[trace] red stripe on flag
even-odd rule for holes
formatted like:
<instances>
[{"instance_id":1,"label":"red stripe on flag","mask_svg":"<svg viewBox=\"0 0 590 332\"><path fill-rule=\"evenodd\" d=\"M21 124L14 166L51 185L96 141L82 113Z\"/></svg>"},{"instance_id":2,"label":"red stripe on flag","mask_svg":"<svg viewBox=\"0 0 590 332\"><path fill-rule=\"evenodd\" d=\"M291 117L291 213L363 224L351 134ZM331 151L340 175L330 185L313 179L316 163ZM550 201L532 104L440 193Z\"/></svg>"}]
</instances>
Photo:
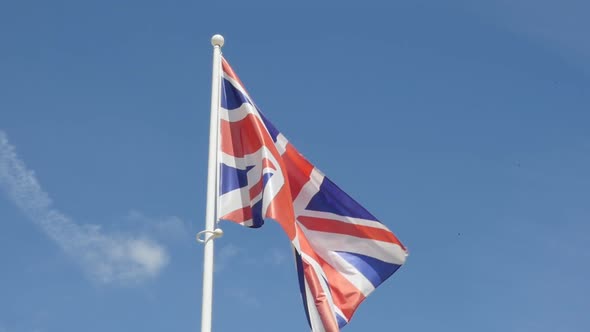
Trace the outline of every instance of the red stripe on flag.
<instances>
[{"instance_id":1,"label":"red stripe on flag","mask_svg":"<svg viewBox=\"0 0 590 332\"><path fill-rule=\"evenodd\" d=\"M263 188L263 183L262 178L259 182L252 186L249 190L250 199L252 200L253 199L261 193Z\"/></svg>"},{"instance_id":2,"label":"red stripe on flag","mask_svg":"<svg viewBox=\"0 0 590 332\"><path fill-rule=\"evenodd\" d=\"M252 219L252 214L251 207L247 206L241 209L235 210L221 217L220 218L220 219L232 221L238 223L244 222L248 220Z\"/></svg>"},{"instance_id":3,"label":"red stripe on flag","mask_svg":"<svg viewBox=\"0 0 590 332\"><path fill-rule=\"evenodd\" d=\"M298 195L303 187L309 180L314 166L308 161L296 150L292 144L288 143L282 156L287 172L292 197L295 199Z\"/></svg>"},{"instance_id":4,"label":"red stripe on flag","mask_svg":"<svg viewBox=\"0 0 590 332\"><path fill-rule=\"evenodd\" d=\"M222 67L224 74L230 77L239 83L244 90L245 92L246 90L244 86L244 85L239 78L228 62L222 56Z\"/></svg>"},{"instance_id":5,"label":"red stripe on flag","mask_svg":"<svg viewBox=\"0 0 590 332\"><path fill-rule=\"evenodd\" d=\"M297 226L298 232L298 238L301 251L316 261L323 271L325 275L329 285L334 303L342 312L345 316L349 321L358 306L365 298L361 291L349 281L337 270L328 263L317 254L305 236L304 232ZM315 296L319 294L314 294Z\"/></svg>"},{"instance_id":6,"label":"red stripe on flag","mask_svg":"<svg viewBox=\"0 0 590 332\"><path fill-rule=\"evenodd\" d=\"M265 158L263 158L262 162L263 168L269 168L275 170L276 170L276 168L273 163L269 159Z\"/></svg>"},{"instance_id":7,"label":"red stripe on flag","mask_svg":"<svg viewBox=\"0 0 590 332\"><path fill-rule=\"evenodd\" d=\"M304 276L307 284L314 299L314 304L319 314L323 327L326 332L338 332L339 330L338 324L334 315L332 308L329 303L326 295L321 285L320 280L321 277L316 274L312 266L303 259Z\"/></svg>"},{"instance_id":8,"label":"red stripe on flag","mask_svg":"<svg viewBox=\"0 0 590 332\"><path fill-rule=\"evenodd\" d=\"M316 256L319 263L326 275L330 289L334 304L338 307L349 321L352 317L355 311L362 301L366 298L360 290L358 289L337 270L319 256Z\"/></svg>"},{"instance_id":9,"label":"red stripe on flag","mask_svg":"<svg viewBox=\"0 0 590 332\"><path fill-rule=\"evenodd\" d=\"M289 193L288 183L284 183L286 184L282 187L269 205L266 212L266 217L276 220L281 226L291 241L293 240L296 234L295 229L295 220L293 208L292 199Z\"/></svg>"},{"instance_id":10,"label":"red stripe on flag","mask_svg":"<svg viewBox=\"0 0 590 332\"><path fill-rule=\"evenodd\" d=\"M335 233L347 235L374 240L392 243L396 244L403 248L400 242L392 232L378 228L367 226L353 224L335 220L305 216L299 216L297 219L302 225L311 230L331 233Z\"/></svg>"},{"instance_id":11,"label":"red stripe on flag","mask_svg":"<svg viewBox=\"0 0 590 332\"><path fill-rule=\"evenodd\" d=\"M242 158L246 155L255 153L265 146L279 164L274 166L269 160L263 160L263 165L276 170L278 165L279 171L286 177L285 167L280 155L270 135L261 120L251 113L244 118L236 122L221 121L221 150L225 153L238 158ZM271 218L279 222L291 241L295 236L295 220L289 186L288 180L286 178L283 187L274 189L279 191L264 213L264 218Z\"/></svg>"},{"instance_id":12,"label":"red stripe on flag","mask_svg":"<svg viewBox=\"0 0 590 332\"><path fill-rule=\"evenodd\" d=\"M253 153L259 150L262 146L272 144L272 140L266 129L259 119L252 114L248 114L245 118L235 122L231 122L224 120L221 121L221 147L222 151L233 156L240 158L247 154Z\"/></svg>"}]
</instances>

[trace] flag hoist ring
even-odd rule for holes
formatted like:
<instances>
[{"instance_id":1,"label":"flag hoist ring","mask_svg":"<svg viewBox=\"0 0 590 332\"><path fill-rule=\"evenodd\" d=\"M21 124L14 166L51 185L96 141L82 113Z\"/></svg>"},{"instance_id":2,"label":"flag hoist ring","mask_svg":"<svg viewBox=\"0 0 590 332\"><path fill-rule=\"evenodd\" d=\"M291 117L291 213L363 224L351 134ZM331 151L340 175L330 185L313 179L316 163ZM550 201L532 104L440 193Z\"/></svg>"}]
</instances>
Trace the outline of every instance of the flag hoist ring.
<instances>
[{"instance_id":1,"label":"flag hoist ring","mask_svg":"<svg viewBox=\"0 0 590 332\"><path fill-rule=\"evenodd\" d=\"M223 236L224 233L222 229L218 228L216 228L216 229L212 231L208 230L204 230L197 233L196 237L196 241L202 243L204 243L212 239L218 238ZM211 236L206 238L205 237L206 234L211 234Z\"/></svg>"}]
</instances>

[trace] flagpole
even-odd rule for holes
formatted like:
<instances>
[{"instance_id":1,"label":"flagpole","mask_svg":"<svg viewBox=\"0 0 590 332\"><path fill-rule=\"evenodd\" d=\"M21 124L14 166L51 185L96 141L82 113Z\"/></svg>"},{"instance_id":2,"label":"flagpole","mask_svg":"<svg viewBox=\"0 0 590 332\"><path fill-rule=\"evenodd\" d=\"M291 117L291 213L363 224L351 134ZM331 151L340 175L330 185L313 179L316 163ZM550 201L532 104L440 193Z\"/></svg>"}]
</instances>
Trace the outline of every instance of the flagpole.
<instances>
[{"instance_id":1,"label":"flagpole","mask_svg":"<svg viewBox=\"0 0 590 332\"><path fill-rule=\"evenodd\" d=\"M207 190L207 197L205 230L199 233L204 235L202 240L197 234L197 240L204 243L203 285L202 298L201 332L210 332L212 323L212 306L214 255L214 239L224 233L219 229L215 229L216 220L217 184L217 157L219 128L218 123L218 112L220 100L220 92L221 84L220 80L221 60L221 48L224 43L224 38L220 35L215 35L210 39L213 46L213 59L212 82L211 105L209 146Z\"/></svg>"}]
</instances>

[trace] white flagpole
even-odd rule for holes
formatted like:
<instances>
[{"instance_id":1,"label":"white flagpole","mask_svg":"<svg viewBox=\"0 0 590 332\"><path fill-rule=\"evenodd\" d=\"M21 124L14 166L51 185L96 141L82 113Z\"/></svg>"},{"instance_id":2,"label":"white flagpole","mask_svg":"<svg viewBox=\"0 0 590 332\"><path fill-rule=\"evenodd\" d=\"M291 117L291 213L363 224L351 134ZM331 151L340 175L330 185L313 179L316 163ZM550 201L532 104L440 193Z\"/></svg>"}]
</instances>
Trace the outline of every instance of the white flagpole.
<instances>
[{"instance_id":1,"label":"white flagpole","mask_svg":"<svg viewBox=\"0 0 590 332\"><path fill-rule=\"evenodd\" d=\"M197 240L204 243L203 287L202 294L202 301L201 332L210 332L212 323L212 306L214 256L214 239L224 233L219 229L215 229L216 219L217 194L218 190L217 185L217 168L218 170L217 157L219 128L218 115L218 109L220 105L220 93L221 83L220 79L221 61L221 48L224 43L224 38L220 35L214 35L211 40L213 47L213 59L212 82L211 105L210 130L209 146L207 192L206 219L205 223L206 227L204 231L197 235ZM201 233L204 233L204 239L198 239Z\"/></svg>"}]
</instances>

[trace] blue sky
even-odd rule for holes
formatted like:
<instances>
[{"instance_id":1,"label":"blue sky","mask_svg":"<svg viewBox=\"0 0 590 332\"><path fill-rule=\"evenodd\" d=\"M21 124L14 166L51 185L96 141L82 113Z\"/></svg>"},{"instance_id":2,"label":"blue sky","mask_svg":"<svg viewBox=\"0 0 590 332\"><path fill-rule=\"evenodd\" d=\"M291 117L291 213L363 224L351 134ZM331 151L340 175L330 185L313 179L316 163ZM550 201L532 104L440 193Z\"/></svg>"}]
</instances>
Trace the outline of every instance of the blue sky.
<instances>
[{"instance_id":1,"label":"blue sky","mask_svg":"<svg viewBox=\"0 0 590 332\"><path fill-rule=\"evenodd\" d=\"M409 262L362 304L345 331L589 331L590 255L586 239L590 231L590 78L589 5L583 1L445 1L334 3L299 2L283 6L274 2L136 1L3 1L0 11L0 332L85 331L190 331L199 329L202 249L193 236L203 228L211 64L210 36L221 32L227 39L223 51L262 110L307 158L393 230L410 250ZM214 331L307 331L288 241L277 225L269 223L257 231L224 223L225 236L217 242L214 309Z\"/></svg>"}]
</instances>

